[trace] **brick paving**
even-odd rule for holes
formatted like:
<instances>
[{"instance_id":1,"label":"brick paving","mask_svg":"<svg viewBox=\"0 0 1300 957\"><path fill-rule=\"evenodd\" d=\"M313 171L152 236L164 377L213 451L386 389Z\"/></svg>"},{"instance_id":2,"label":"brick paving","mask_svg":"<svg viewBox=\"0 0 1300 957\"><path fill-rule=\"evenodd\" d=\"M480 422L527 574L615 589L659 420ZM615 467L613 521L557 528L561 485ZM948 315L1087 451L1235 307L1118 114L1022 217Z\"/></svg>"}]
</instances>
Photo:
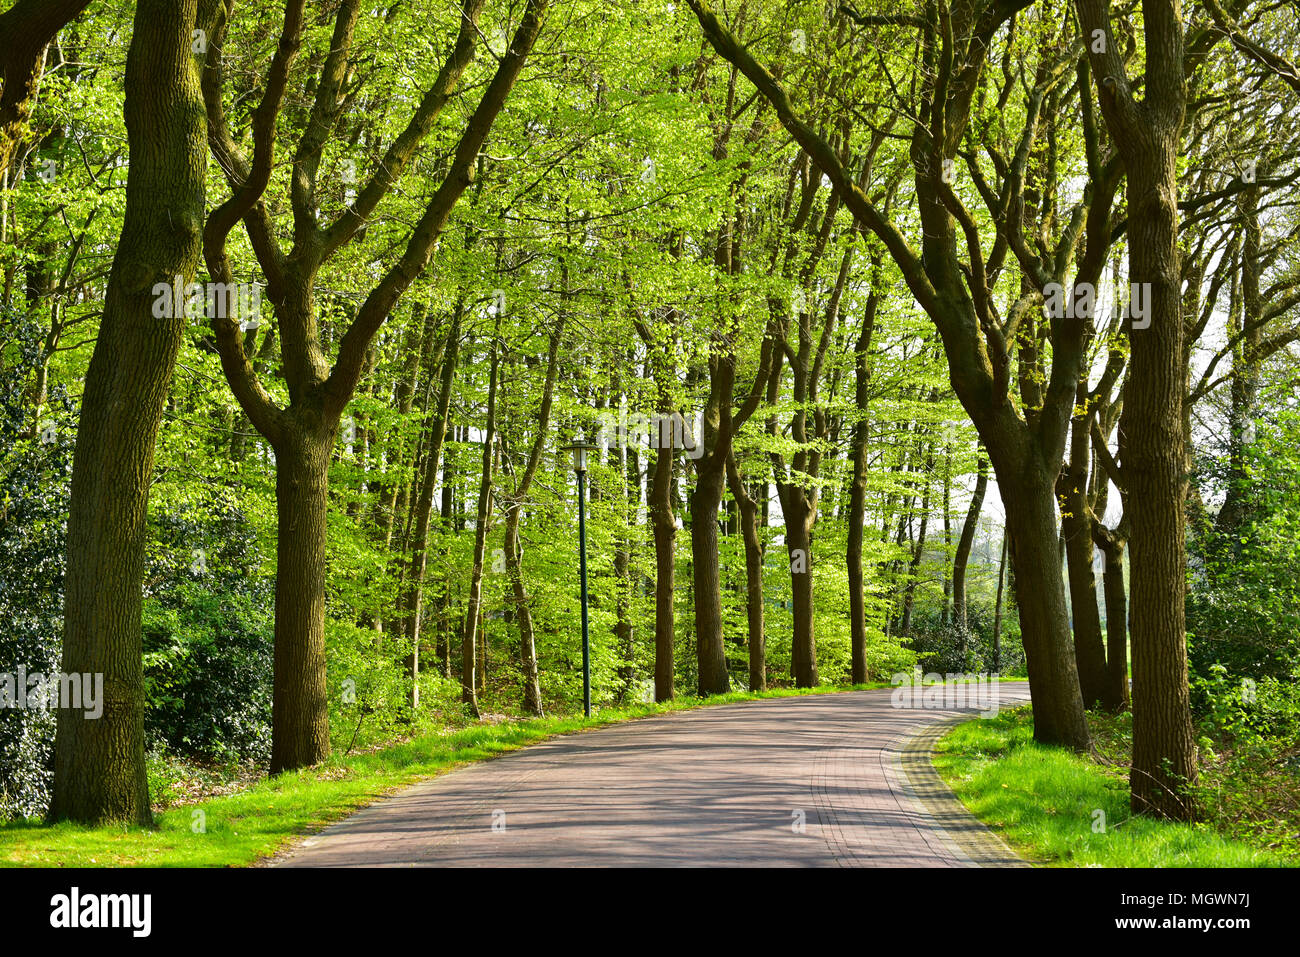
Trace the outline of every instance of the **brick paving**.
<instances>
[{"instance_id":1,"label":"brick paving","mask_svg":"<svg viewBox=\"0 0 1300 957\"><path fill-rule=\"evenodd\" d=\"M959 710L894 709L889 688L869 691L757 701L667 714L561 737L422 782L304 840L278 866L551 866L833 866L936 867L1023 866L1022 862L961 807L929 768L928 745L907 751L908 742L963 713ZM1027 685L1003 683L999 694L1003 706L1028 700Z\"/></svg>"}]
</instances>

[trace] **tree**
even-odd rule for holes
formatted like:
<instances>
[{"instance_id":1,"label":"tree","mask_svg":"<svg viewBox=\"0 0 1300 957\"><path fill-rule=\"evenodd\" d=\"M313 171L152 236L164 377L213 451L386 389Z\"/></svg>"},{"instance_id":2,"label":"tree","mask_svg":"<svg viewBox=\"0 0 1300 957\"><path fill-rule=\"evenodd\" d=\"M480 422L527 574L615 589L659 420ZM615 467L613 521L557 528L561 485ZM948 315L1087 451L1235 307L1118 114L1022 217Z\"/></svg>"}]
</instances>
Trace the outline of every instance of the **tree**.
<instances>
[{"instance_id":1,"label":"tree","mask_svg":"<svg viewBox=\"0 0 1300 957\"><path fill-rule=\"evenodd\" d=\"M988 483L988 459L981 455L978 460L976 481L954 555L952 576L953 612L954 622L963 635L968 631L967 575L969 559L981 513Z\"/></svg>"},{"instance_id":2,"label":"tree","mask_svg":"<svg viewBox=\"0 0 1300 957\"><path fill-rule=\"evenodd\" d=\"M1099 0L1076 0L1084 33L1098 40L1087 47L1099 90L1101 109L1127 176L1130 281L1150 293L1149 326L1130 329L1130 370L1120 428L1120 463L1132 509L1131 552L1134 742L1131 784L1133 810L1187 820L1196 812L1188 791L1196 782L1196 745L1191 723L1185 629L1185 527L1183 509L1187 491L1184 413L1186 378L1178 221L1177 160L1186 105L1183 28L1179 0L1142 0L1142 22L1147 54L1141 102L1136 98L1115 38L1107 5Z\"/></svg>"},{"instance_id":3,"label":"tree","mask_svg":"<svg viewBox=\"0 0 1300 957\"><path fill-rule=\"evenodd\" d=\"M49 815L52 820L152 822L144 750L144 689L141 656L141 597L145 524L158 429L187 320L177 286L187 286L197 269L204 211L205 125L197 63L191 44L199 13L197 0L139 0L127 65L125 117L131 154L126 210L94 353L87 372L78 429L68 521L62 672L104 676L104 713L97 721L67 707L58 712L53 795Z\"/></svg>"},{"instance_id":4,"label":"tree","mask_svg":"<svg viewBox=\"0 0 1300 957\"><path fill-rule=\"evenodd\" d=\"M1020 608L1035 709L1035 739L1085 750L1090 743L1072 650L1057 551L1055 485L1081 363L1085 317L1063 314L1052 319L1052 373L1040 407L1023 417L1006 396L1010 363L1007 347L1024 318L1042 302L1043 288L1060 283L1086 222L1089 242L1074 284L1094 283L1109 244L1109 189L1095 169L1093 188L1069 217L1049 261L1026 246L1021 222L1003 212L1022 208L1028 154L1038 136L1044 101L1062 80L1044 64L1029 97L1028 114L1015 159L1004 166L1003 190L980 190L999 220L999 240L991 258L981 252L977 227L947 181L964 134L987 50L999 29L1031 0L995 0L952 9L944 3L925 21L925 74L910 141L923 243L918 252L851 178L835 151L796 111L784 86L737 39L703 0L688 0L708 40L721 56L738 67L775 109L782 124L822 171L859 224L877 235L902 272L907 285L942 337L953 387L985 443L1006 503L1012 560L1022 583ZM1027 277L1022 296L1004 322L992 316L988 280L1009 247ZM884 23L914 22L885 17Z\"/></svg>"},{"instance_id":5,"label":"tree","mask_svg":"<svg viewBox=\"0 0 1300 957\"><path fill-rule=\"evenodd\" d=\"M330 223L320 225L321 162L346 109L354 108L357 26L363 5L357 0L343 0L336 13L327 53L314 77L313 103L296 143L289 188L293 244L285 253L270 209L260 198L269 177L280 100L271 81L253 122L254 156L251 164L237 145L225 113L222 61L231 8L227 6L209 45L205 85L212 150L232 189L231 207L243 221L279 321L281 361L289 402L282 407L263 386L246 357L240 325L227 317L214 319L213 326L226 378L249 419L275 449L279 521L276 603L276 666L272 771L277 772L318 762L330 754L323 629L329 461L342 414L358 385L372 340L403 293L424 271L456 202L477 175L480 152L541 30L547 0L529 0L514 34L456 142L446 171L401 244L401 252L367 294L339 339L337 356L331 366L322 343L316 300L316 279L327 260L357 237L398 182L456 91L473 58L482 3L475 0L461 10L457 38L436 77L353 201ZM220 238L204 250L211 273L227 276L223 238L229 226L215 214L211 231ZM295 36L301 2L286 5L284 38ZM283 40L269 75L278 82L277 64L287 40Z\"/></svg>"},{"instance_id":6,"label":"tree","mask_svg":"<svg viewBox=\"0 0 1300 957\"><path fill-rule=\"evenodd\" d=\"M90 0L19 0L0 16L0 35L5 41L0 56L0 178L6 179L15 156L23 140L28 134L27 126L45 66L47 48L61 29L73 20L88 4Z\"/></svg>"},{"instance_id":7,"label":"tree","mask_svg":"<svg viewBox=\"0 0 1300 957\"><path fill-rule=\"evenodd\" d=\"M855 390L855 408L862 417L853 427L851 446L852 473L848 523L846 562L849 584L851 639L851 680L855 685L869 680L866 658L866 629L862 554L868 469L869 423L866 416L869 399L871 369L869 352L875 328L875 319L880 297L877 285L880 265L878 261L873 264L873 281L861 329L854 348Z\"/></svg>"},{"instance_id":8,"label":"tree","mask_svg":"<svg viewBox=\"0 0 1300 957\"><path fill-rule=\"evenodd\" d=\"M515 481L512 495L504 502L505 522L504 549L506 567L513 593L520 638L520 662L523 673L523 706L526 713L541 717L543 712L539 682L535 634L531 610L522 568L522 551L518 533L523 504L528 494L542 457L548 435L553 397L559 364L559 348L565 323L562 318L554 325L550 336L545 377L534 439L522 472ZM509 469L510 454L503 450L503 460Z\"/></svg>"},{"instance_id":9,"label":"tree","mask_svg":"<svg viewBox=\"0 0 1300 957\"><path fill-rule=\"evenodd\" d=\"M482 605L482 582L486 540L493 507L493 478L496 449L497 396L500 355L499 337L501 318L499 311L490 346L490 365L486 415L482 444L482 461L475 519L474 549L465 623L462 633L462 700L475 718L479 716L476 680L480 672L477 666L477 656Z\"/></svg>"}]
</instances>

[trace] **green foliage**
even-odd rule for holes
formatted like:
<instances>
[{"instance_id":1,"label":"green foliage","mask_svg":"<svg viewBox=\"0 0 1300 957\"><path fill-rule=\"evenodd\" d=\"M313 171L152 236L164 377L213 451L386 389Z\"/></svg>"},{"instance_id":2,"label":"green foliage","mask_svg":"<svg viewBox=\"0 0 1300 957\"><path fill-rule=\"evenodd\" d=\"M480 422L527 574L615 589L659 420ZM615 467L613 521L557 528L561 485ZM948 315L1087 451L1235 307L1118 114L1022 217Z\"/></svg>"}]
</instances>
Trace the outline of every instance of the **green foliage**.
<instances>
[{"instance_id":1,"label":"green foliage","mask_svg":"<svg viewBox=\"0 0 1300 957\"><path fill-rule=\"evenodd\" d=\"M946 349L884 244L857 227L760 97L706 46L686 4L579 0L558 4L428 262L375 335L331 459L325 593L326 676L333 751L347 755L467 721L459 684L492 347L503 357L483 591L479 702L492 719L519 713L523 678L517 608L504 568L502 519L535 439L544 449L535 480L519 502L523 571L547 713L573 714L582 696L575 480L558 446L596 431L601 413L644 417L672 408L690 419L708 407L720 367L734 371L733 411L756 386L759 406L734 439L736 466L763 511L767 678L775 687L791 682L792 587L777 481L818 497L811 558L819 680L828 687L849 680L848 511L851 436L861 427L868 440L863 561L867 671L878 678L906 670L1025 672L1013 590L1008 586L998 660L991 649L996 553L978 547L969 567L969 632L961 636L940 610L955 547L942 522L959 529L981 447L950 385ZM0 667L52 671L59 658L63 545L77 393L85 377L126 197L121 78L131 5L96 4L53 45L32 122L35 139L4 188L0 344ZM157 795L174 795L215 768L262 768L268 756L278 527L275 451L248 421L228 386L209 329L196 322L184 342L164 412L151 487L143 613L147 723ZM1049 377L1055 330L1014 305L1027 287L1023 260L1071 262L1083 247L1051 250L1079 192L1090 193L1078 89L1057 59L1072 40L1065 4L1030 6L988 47L951 193L971 214L965 240L987 252L985 264L956 262L947 296L967 298L977 266L989 266L991 325L1018 330L986 356L1007 380L1006 412L1032 420ZM1194 537L1188 615L1194 702L1203 733L1246 773L1297 736L1300 622L1300 424L1283 414L1264 423L1237 476L1222 455L1205 463L1206 500L1241 482L1245 523ZM925 88L912 25L857 29L813 0L740 5L732 24L789 89L792 105L830 135L903 240L922 247L908 130L908 98ZM658 453L643 440L594 456L588 512L593 698L598 710L646 700L652 694L655 551L645 500ZM327 223L353 204L437 74L460 17L456 6L389 4L361 14L344 96L320 158L313 215ZM392 264L429 200L497 59L480 50L443 114L353 242L333 251L315 280L311 340L330 362L364 296ZM223 48L224 102L233 142L247 155L281 9L265 0L234 5ZM290 162L332 34L333 4L307 18L262 206L273 241L287 247L294 233ZM0 816L38 814L47 799L52 718L41 712L0 711ZM671 499L677 522L674 661L678 693L697 687L691 535L696 466L675 455ZM745 552L730 493L719 516L724 648L733 689L748 683ZM1289 153L1276 104L1263 109L1277 141L1248 152L1235 121L1180 168L1218 190L1247 153L1271 169ZM1017 202L1008 174L1028 115L1026 77L1054 77L1019 183L1030 183L1024 250L1006 240L1007 217L985 201ZM288 405L282 307L268 298L246 354L273 402ZM437 491L423 577L419 648L409 647L401 604L412 582L418 495L427 478ZM454 313L462 323L442 461L427 471L444 343ZM796 388L793 358L826 321L826 349L817 364L815 397ZM228 245L236 281L267 283L246 232L236 228ZM480 16L481 43L498 48L519 7L492 0ZM538 435L549 337L564 322L550 424ZM870 300L877 304L861 403L855 349ZM755 383L770 329L783 336L776 378ZM1292 373L1282 361L1267 410L1294 405ZM1201 229L1236 229L1218 207L1193 204ZM209 205L230 194L222 162L209 163ZM1098 329L1088 373L1106 348L1128 349L1118 331ZM1214 52L1211 80L1236 83L1238 69ZM1272 210L1265 233L1294 234L1287 211ZM413 708L409 659L418 651L420 708ZM1280 265L1263 279L1286 302ZM905 596L914 602L908 635L899 634ZM980 545L1001 536L983 520ZM1134 70L1146 53L1134 35Z\"/></svg>"},{"instance_id":2,"label":"green foliage","mask_svg":"<svg viewBox=\"0 0 1300 957\"><path fill-rule=\"evenodd\" d=\"M1288 411L1272 422L1260 422L1257 439L1245 449L1245 474L1229 481L1239 482L1242 521L1237 526L1208 528L1192 542L1193 560L1188 605L1189 656L1196 709L1215 728L1236 735L1293 738L1300 729L1296 716L1300 703L1300 580L1294 572L1300 564L1300 416ZM1225 467L1212 461L1203 466L1211 474L1225 475Z\"/></svg>"},{"instance_id":3,"label":"green foliage","mask_svg":"<svg viewBox=\"0 0 1300 957\"><path fill-rule=\"evenodd\" d=\"M272 662L273 595L269 580L255 573L261 562L253 532L229 492L205 490L178 511L151 514L150 560L147 565L143 623L147 736L182 756L262 762L269 759Z\"/></svg>"},{"instance_id":4,"label":"green foliage","mask_svg":"<svg viewBox=\"0 0 1300 957\"><path fill-rule=\"evenodd\" d=\"M1033 740L1032 711L1019 709L988 719L975 719L959 725L936 746L935 766L967 807L1031 861L1057 866L1146 867L1245 867L1282 866L1288 862L1281 856L1219 834L1207 824L1177 824L1130 815L1126 764L1106 766L1088 757L1038 745Z\"/></svg>"},{"instance_id":5,"label":"green foliage","mask_svg":"<svg viewBox=\"0 0 1300 957\"><path fill-rule=\"evenodd\" d=\"M999 647L996 655L993 644L993 609L981 603L968 603L968 622L965 635L953 620L943 621L938 609L926 607L913 614L910 644L924 670L942 673L996 673L1006 676L1025 676L1025 658L1018 628L1012 630L1006 626L1015 621L1014 608L1003 610L1003 630L999 637Z\"/></svg>"},{"instance_id":6,"label":"green foliage","mask_svg":"<svg viewBox=\"0 0 1300 957\"><path fill-rule=\"evenodd\" d=\"M58 669L62 623L64 539L72 460L73 406L63 385L55 385L38 415L30 397L42 359L40 327L0 306L0 673L17 677L20 668L31 674L53 675ZM45 709L0 708L0 820L43 813L49 799L55 716Z\"/></svg>"}]
</instances>

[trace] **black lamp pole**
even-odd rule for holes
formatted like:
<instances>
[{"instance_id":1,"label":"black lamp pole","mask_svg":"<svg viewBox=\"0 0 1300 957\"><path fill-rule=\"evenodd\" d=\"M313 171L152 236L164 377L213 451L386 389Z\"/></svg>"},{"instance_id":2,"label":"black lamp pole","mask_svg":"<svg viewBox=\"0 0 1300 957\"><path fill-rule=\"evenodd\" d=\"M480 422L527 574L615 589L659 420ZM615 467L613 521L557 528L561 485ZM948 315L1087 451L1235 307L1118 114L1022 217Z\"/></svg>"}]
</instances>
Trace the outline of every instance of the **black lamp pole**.
<instances>
[{"instance_id":1,"label":"black lamp pole","mask_svg":"<svg viewBox=\"0 0 1300 957\"><path fill-rule=\"evenodd\" d=\"M579 515L581 607L583 670L583 693L584 715L590 718L591 710L590 665L587 575L585 521L585 477L587 468L586 457L588 452L597 450L599 446L584 442L577 442L564 448L573 455L573 465L577 480Z\"/></svg>"},{"instance_id":2,"label":"black lamp pole","mask_svg":"<svg viewBox=\"0 0 1300 957\"><path fill-rule=\"evenodd\" d=\"M581 589L581 613L583 672L583 691L584 713L587 718L591 716L590 666L586 548L585 525L585 469L576 471L579 502L580 575Z\"/></svg>"}]
</instances>

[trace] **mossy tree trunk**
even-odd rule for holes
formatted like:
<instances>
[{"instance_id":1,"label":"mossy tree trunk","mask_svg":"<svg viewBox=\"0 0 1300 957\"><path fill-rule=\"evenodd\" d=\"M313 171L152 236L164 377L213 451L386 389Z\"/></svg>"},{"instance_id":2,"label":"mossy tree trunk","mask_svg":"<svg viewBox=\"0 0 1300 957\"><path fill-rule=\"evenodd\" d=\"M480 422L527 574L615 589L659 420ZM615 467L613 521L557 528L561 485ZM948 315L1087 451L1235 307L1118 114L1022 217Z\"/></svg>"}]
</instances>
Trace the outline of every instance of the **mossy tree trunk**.
<instances>
[{"instance_id":1,"label":"mossy tree trunk","mask_svg":"<svg viewBox=\"0 0 1300 957\"><path fill-rule=\"evenodd\" d=\"M145 525L157 434L187 319L170 292L171 318L155 316L155 285L192 281L198 264L204 211L205 119L191 37L198 14L198 0L139 0L127 61L125 115L131 159L123 228L110 275L104 313L86 379L75 453L68 524L62 671L103 676L103 714L89 719L82 710L58 710L51 818L93 823L112 821L149 825L151 818L144 750L144 691L142 661L141 598Z\"/></svg>"}]
</instances>

